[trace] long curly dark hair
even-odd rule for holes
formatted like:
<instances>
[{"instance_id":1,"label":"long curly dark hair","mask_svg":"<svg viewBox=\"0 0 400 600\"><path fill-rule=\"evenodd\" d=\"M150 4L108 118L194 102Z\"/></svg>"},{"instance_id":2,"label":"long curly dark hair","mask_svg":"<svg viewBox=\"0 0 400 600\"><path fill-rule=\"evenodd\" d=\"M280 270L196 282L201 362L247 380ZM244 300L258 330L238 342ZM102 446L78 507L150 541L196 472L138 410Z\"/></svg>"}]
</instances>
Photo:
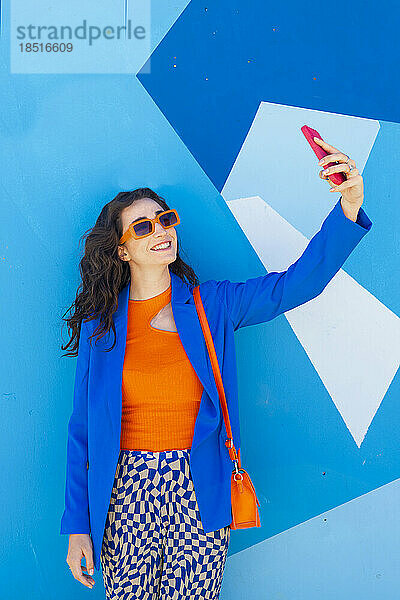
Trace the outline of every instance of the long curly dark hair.
<instances>
[{"instance_id":1,"label":"long curly dark hair","mask_svg":"<svg viewBox=\"0 0 400 600\"><path fill-rule=\"evenodd\" d=\"M144 198L150 198L154 200L166 211L170 208L164 199L151 189L146 187L119 193L102 208L94 226L85 232L80 239L80 244L84 242L84 253L79 264L79 268L82 281L78 287L75 300L61 318L67 323L70 339L66 345L60 345L63 351L69 349L63 356L77 356L78 352L81 326L82 321L89 321L99 317L99 324L89 339L97 335L96 342L112 329L114 336L114 343L107 351L113 350L116 342L116 332L112 314L117 310L118 296L120 292L130 280L130 269L128 263L120 259L117 252L120 238L123 232L121 214L124 208L130 205L136 200ZM192 268L181 259L179 252L179 236L177 236L177 252L175 261L168 265L169 269L183 280L195 286L199 284L199 280ZM69 317L64 318L70 311L74 311Z\"/></svg>"}]
</instances>

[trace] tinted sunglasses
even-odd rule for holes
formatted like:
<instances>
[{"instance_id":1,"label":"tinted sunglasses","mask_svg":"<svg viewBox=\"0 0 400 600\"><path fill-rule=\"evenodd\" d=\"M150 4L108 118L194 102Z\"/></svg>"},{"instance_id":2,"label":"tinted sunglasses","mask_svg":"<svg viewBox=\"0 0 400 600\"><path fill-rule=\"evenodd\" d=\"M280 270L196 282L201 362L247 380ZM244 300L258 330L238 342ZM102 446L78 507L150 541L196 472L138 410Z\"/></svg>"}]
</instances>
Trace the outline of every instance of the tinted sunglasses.
<instances>
[{"instance_id":1,"label":"tinted sunglasses","mask_svg":"<svg viewBox=\"0 0 400 600\"><path fill-rule=\"evenodd\" d=\"M128 229L120 239L120 244L122 244L132 236L134 239L140 239L148 236L154 233L155 229L155 223L158 222L166 229L178 225L180 221L177 211L174 209L170 209L159 213L154 219L146 218L142 219L139 221L130 224Z\"/></svg>"}]
</instances>

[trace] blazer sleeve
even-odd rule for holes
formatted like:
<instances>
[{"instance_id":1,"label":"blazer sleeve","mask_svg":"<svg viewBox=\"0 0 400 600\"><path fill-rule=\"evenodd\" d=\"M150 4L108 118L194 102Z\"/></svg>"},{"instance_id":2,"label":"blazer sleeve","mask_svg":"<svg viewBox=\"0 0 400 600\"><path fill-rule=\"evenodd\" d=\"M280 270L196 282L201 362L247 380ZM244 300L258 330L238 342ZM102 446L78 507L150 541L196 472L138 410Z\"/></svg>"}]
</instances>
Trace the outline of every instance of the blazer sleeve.
<instances>
[{"instance_id":1,"label":"blazer sleeve","mask_svg":"<svg viewBox=\"0 0 400 600\"><path fill-rule=\"evenodd\" d=\"M319 295L342 266L349 255L372 226L372 222L362 208L359 209L357 220L354 222L345 215L341 206L341 197L323 222L319 231L313 236L302 254L287 270L280 272L273 272L241 282L233 282L228 280L216 281L217 293L225 304L235 331L241 327L253 325L268 321L287 311L305 303Z\"/></svg>"},{"instance_id":2,"label":"blazer sleeve","mask_svg":"<svg viewBox=\"0 0 400 600\"><path fill-rule=\"evenodd\" d=\"M87 409L88 397L88 378L90 350L88 339L88 328L86 323L82 320L75 376L73 402L73 410L68 424L67 455L65 495L65 508L61 520L60 534L83 533L90 533L88 493L88 413Z\"/></svg>"}]
</instances>

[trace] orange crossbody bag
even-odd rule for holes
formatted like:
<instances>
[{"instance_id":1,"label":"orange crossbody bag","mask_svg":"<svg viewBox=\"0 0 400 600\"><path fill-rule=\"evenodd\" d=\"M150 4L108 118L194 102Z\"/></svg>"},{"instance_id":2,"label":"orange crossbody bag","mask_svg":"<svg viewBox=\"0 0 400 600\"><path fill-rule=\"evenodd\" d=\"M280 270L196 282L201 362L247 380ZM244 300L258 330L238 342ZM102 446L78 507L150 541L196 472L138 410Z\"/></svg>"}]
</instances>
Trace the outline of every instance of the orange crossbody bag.
<instances>
[{"instance_id":1,"label":"orange crossbody bag","mask_svg":"<svg viewBox=\"0 0 400 600\"><path fill-rule=\"evenodd\" d=\"M231 478L231 491L232 517L231 529L238 529L256 527L260 527L260 520L258 508L260 504L257 498L254 486L248 474L241 465L240 452L240 447L237 454L234 444L224 388L213 341L208 322L200 295L199 286L196 286L193 290L194 300L206 343L217 387L227 434L227 439L225 444L228 449L230 457L234 465Z\"/></svg>"}]
</instances>

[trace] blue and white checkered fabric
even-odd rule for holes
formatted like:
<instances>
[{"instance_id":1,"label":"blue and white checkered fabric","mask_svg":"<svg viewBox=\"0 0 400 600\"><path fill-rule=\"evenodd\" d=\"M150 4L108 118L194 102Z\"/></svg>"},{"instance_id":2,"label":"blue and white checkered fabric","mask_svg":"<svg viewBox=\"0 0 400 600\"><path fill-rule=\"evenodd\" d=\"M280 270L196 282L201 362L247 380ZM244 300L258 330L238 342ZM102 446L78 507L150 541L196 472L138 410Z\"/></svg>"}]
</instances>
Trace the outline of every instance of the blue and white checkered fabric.
<instances>
[{"instance_id":1,"label":"blue and white checkered fabric","mask_svg":"<svg viewBox=\"0 0 400 600\"><path fill-rule=\"evenodd\" d=\"M206 534L202 527L189 464L190 449L179 449L157 452L121 449L105 527L101 553L101 562L106 595L109 600L167 600L200 599L217 600L219 596L230 537L230 525Z\"/></svg>"}]
</instances>

